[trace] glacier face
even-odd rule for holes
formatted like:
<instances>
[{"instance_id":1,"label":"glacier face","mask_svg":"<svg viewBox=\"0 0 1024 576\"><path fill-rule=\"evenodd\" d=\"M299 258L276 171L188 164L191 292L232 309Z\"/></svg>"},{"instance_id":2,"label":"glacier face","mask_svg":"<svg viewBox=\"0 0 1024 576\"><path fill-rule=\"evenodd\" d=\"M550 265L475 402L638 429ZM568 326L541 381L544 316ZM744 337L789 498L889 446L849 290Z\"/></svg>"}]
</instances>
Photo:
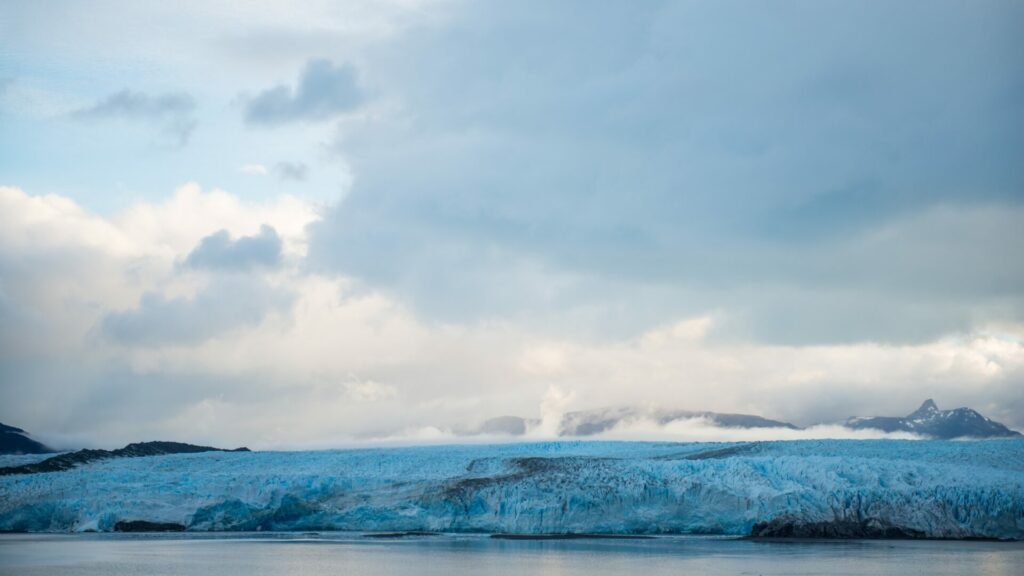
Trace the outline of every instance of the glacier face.
<instances>
[{"instance_id":1,"label":"glacier face","mask_svg":"<svg viewBox=\"0 0 1024 576\"><path fill-rule=\"evenodd\" d=\"M1024 538L1024 440L962 441L807 441L740 443L559 442L481 446L449 446L304 452L202 453L105 460L67 471L0 477L0 530L59 531L112 530L118 520L180 523L190 530L319 530L394 531L413 530L540 533L560 532L748 534L755 523L781 519L802 523L875 520L933 537L967 537Z\"/></svg>"}]
</instances>

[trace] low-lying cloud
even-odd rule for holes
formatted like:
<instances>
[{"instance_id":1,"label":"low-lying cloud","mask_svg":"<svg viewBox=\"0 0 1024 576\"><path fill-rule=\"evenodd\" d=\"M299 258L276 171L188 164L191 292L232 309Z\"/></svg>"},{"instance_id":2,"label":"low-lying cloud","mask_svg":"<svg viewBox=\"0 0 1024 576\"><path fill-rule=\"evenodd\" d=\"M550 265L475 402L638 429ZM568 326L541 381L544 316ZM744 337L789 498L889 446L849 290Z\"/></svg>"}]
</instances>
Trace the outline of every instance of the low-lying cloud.
<instances>
[{"instance_id":1,"label":"low-lying cloud","mask_svg":"<svg viewBox=\"0 0 1024 576\"><path fill-rule=\"evenodd\" d=\"M358 439L360 443L374 445L431 444L460 443L479 444L550 441L554 440L617 441L712 442L747 442L833 439L870 440L923 440L927 438L910 433L902 432L891 433L878 430L854 430L838 424L817 425L797 430L786 428L735 428L719 426L712 421L702 418L693 418L674 421L666 424L650 420L639 420L621 424L607 431L588 436L564 436L553 434L541 427L532 428L522 435L493 433L465 435L456 429L434 426L426 426L402 429L386 435L373 435Z\"/></svg>"},{"instance_id":2,"label":"low-lying cloud","mask_svg":"<svg viewBox=\"0 0 1024 576\"><path fill-rule=\"evenodd\" d=\"M609 430L586 438L616 440L651 440L700 442L705 441L723 442L748 441L830 439L922 439L917 435L903 432L889 433L878 430L854 430L838 424L828 424L816 425L801 429L779 428L735 428L718 426L712 421L705 418L680 419L667 423L661 423L651 420L639 420L623 423Z\"/></svg>"}]
</instances>

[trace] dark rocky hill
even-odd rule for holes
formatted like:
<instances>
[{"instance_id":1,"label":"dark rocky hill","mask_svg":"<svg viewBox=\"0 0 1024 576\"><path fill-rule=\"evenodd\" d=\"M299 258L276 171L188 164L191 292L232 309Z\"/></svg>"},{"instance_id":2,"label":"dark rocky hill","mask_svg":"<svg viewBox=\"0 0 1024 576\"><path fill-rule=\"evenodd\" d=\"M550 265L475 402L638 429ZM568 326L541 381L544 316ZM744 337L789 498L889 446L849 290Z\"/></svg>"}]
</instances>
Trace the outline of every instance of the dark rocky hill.
<instances>
[{"instance_id":1,"label":"dark rocky hill","mask_svg":"<svg viewBox=\"0 0 1024 576\"><path fill-rule=\"evenodd\" d=\"M0 423L0 454L42 454L54 452L54 450L30 437L27 432L19 428Z\"/></svg>"},{"instance_id":2,"label":"dark rocky hill","mask_svg":"<svg viewBox=\"0 0 1024 576\"><path fill-rule=\"evenodd\" d=\"M61 454L33 464L0 468L0 476L5 475L27 474L64 471L95 461L116 458L128 458L174 454L181 454L217 451L227 452L250 451L246 447L230 450L176 442L154 441L129 444L123 448L110 451L98 449L87 449Z\"/></svg>"}]
</instances>

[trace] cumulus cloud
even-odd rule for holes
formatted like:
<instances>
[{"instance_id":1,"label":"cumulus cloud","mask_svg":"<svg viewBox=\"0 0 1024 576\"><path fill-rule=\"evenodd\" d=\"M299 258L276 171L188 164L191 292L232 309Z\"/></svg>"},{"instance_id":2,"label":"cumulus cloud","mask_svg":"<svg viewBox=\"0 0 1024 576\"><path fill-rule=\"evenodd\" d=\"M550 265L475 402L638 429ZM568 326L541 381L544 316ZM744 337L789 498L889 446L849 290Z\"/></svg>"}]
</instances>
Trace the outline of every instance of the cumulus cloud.
<instances>
[{"instance_id":1,"label":"cumulus cloud","mask_svg":"<svg viewBox=\"0 0 1024 576\"><path fill-rule=\"evenodd\" d=\"M245 108L245 121L252 125L273 125L299 121L313 121L327 119L353 110L361 104L363 96L357 84L356 70L349 64L336 65L327 59L315 59L307 62L300 74L295 88L281 84L262 92L247 102Z\"/></svg>"},{"instance_id":2,"label":"cumulus cloud","mask_svg":"<svg viewBox=\"0 0 1024 576\"><path fill-rule=\"evenodd\" d=\"M260 266L273 267L281 263L283 242L272 226L262 225L259 234L254 236L245 236L232 240L227 230L221 230L202 239L197 247L189 253L184 262L187 267L198 268L236 270Z\"/></svg>"},{"instance_id":3,"label":"cumulus cloud","mask_svg":"<svg viewBox=\"0 0 1024 576\"><path fill-rule=\"evenodd\" d=\"M267 202L243 202L239 197L219 189L204 190L197 184L191 183L179 187L170 198L162 202L142 202L131 205L105 221L130 238L133 245L172 260L192 251L203 238L224 229L233 237L257 235L263 225L271 226L281 239L283 255L297 256L305 253L307 241L305 228L319 217L316 207L294 196L284 195ZM73 205L69 199L63 199Z\"/></svg>"},{"instance_id":4,"label":"cumulus cloud","mask_svg":"<svg viewBox=\"0 0 1024 576\"><path fill-rule=\"evenodd\" d=\"M288 196L269 203L242 203L238 198L219 190L204 191L195 185L185 185L162 203L139 203L107 217L94 214L65 197L57 195L31 195L17 188L0 187L0 284L12 310L18 311L19 328L9 324L14 340L23 343L7 350L14 356L33 357L27 349L48 339L53 347L79 346L78 339L98 323L104 312L135 308L145 292L159 292L169 298L193 296L202 286L179 263L201 243L201 239L226 228L232 236L258 238L263 222L273 227L280 241L282 252L294 256L305 252L304 227L317 216L310 206Z\"/></svg>"},{"instance_id":5,"label":"cumulus cloud","mask_svg":"<svg viewBox=\"0 0 1024 576\"><path fill-rule=\"evenodd\" d=\"M69 249L98 249L120 254L132 254L138 248L116 225L83 209L68 197L52 194L33 196L16 187L0 186L0 213L19 216L6 218L0 230L0 249L11 250L39 251Z\"/></svg>"},{"instance_id":6,"label":"cumulus cloud","mask_svg":"<svg viewBox=\"0 0 1024 576\"><path fill-rule=\"evenodd\" d=\"M175 144L182 146L187 143L197 124L194 114L196 104L193 97L185 93L169 93L153 95L124 89L105 98L92 106L75 111L72 116L80 120L115 119L148 122L160 127L163 133L172 139Z\"/></svg>"}]
</instances>

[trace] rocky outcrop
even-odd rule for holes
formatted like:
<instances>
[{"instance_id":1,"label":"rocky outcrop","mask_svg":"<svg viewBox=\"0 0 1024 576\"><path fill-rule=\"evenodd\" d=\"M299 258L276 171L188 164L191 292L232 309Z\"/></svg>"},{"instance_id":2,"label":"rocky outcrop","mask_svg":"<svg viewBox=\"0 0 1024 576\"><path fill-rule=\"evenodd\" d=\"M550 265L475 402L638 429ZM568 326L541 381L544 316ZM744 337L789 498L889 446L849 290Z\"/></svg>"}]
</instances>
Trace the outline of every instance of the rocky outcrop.
<instances>
[{"instance_id":1,"label":"rocky outcrop","mask_svg":"<svg viewBox=\"0 0 1024 576\"><path fill-rule=\"evenodd\" d=\"M872 518L859 520L839 520L816 522L807 522L793 517L782 517L765 522L758 523L753 526L750 536L754 538L831 539L916 539L925 538L926 534L920 530L895 526L881 520Z\"/></svg>"},{"instance_id":2,"label":"rocky outcrop","mask_svg":"<svg viewBox=\"0 0 1024 576\"><path fill-rule=\"evenodd\" d=\"M232 450L174 442L155 441L129 444L123 448L110 451L97 449L85 449L58 455L36 463L17 466L0 468L0 476L64 471L95 461L117 458L128 458L174 454L183 454L217 451L248 452L248 448L240 448Z\"/></svg>"},{"instance_id":3,"label":"rocky outcrop","mask_svg":"<svg viewBox=\"0 0 1024 576\"><path fill-rule=\"evenodd\" d=\"M163 522L154 522L142 520L133 520L131 521L119 521L114 526L114 532L181 532L185 531L185 526L179 523Z\"/></svg>"}]
</instances>

